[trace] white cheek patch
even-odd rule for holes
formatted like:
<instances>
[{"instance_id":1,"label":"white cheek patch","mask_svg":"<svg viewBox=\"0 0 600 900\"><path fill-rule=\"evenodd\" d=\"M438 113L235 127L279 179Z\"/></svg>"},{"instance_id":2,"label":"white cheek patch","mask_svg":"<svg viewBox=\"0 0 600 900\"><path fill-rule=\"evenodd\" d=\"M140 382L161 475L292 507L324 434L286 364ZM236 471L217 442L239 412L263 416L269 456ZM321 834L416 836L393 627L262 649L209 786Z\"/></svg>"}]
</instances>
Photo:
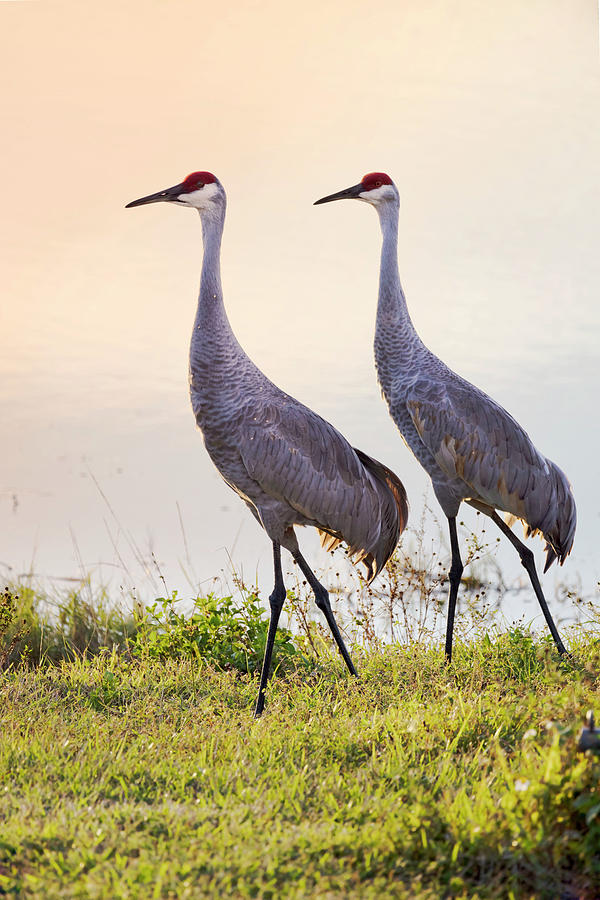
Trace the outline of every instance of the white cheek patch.
<instances>
[{"instance_id":1,"label":"white cheek patch","mask_svg":"<svg viewBox=\"0 0 600 900\"><path fill-rule=\"evenodd\" d=\"M218 187L216 183L210 183L197 190L178 195L178 200L189 205L199 208L209 204L213 201L219 192Z\"/></svg>"},{"instance_id":2,"label":"white cheek patch","mask_svg":"<svg viewBox=\"0 0 600 900\"><path fill-rule=\"evenodd\" d=\"M205 198L209 200L213 200L218 194L219 190L216 183L211 183L205 185L203 189L199 192L202 193Z\"/></svg>"},{"instance_id":3,"label":"white cheek patch","mask_svg":"<svg viewBox=\"0 0 600 900\"><path fill-rule=\"evenodd\" d=\"M362 192L359 196L360 199L370 203L376 203L382 200L394 198L394 190L392 185L382 185L381 187Z\"/></svg>"}]
</instances>

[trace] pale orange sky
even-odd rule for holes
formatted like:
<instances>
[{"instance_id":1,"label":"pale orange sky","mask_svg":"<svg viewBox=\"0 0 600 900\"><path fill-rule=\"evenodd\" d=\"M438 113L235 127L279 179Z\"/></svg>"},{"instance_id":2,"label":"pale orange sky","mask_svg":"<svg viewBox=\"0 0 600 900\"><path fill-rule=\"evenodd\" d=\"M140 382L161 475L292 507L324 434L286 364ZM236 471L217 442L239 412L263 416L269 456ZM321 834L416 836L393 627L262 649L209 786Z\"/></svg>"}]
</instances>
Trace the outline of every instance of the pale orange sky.
<instances>
[{"instance_id":1,"label":"pale orange sky","mask_svg":"<svg viewBox=\"0 0 600 900\"><path fill-rule=\"evenodd\" d=\"M2 3L0 38L5 171L3 243L8 252L10 276L28 295L41 278L56 278L66 289L52 299L70 316L78 291L92 292L81 322L113 336L112 302L125 329L133 328L149 298L135 299L141 254L166 253L181 294L198 267L194 229L190 219L162 211L134 219L121 208L129 198L174 182L196 167L214 169L230 194L225 250L231 313L247 334L261 329L256 302L277 328L287 328L295 301L302 304L298 319L323 313L323 301L337 287L340 299L325 316L324 330L330 331L349 291L360 277L359 297L370 297L379 236L372 220L355 209L312 210L314 198L357 180L367 169L389 170L403 195L402 233L404 278L418 278L433 257L444 267L468 242L479 264L486 255L509 267L515 229L532 244L563 241L552 229L589 215L585 196L599 188L584 175L598 173L598 54L595 4L564 2L487 5L477 3L312 3L293 4L236 2L218 14L206 3ZM13 341L21 331L19 306L4 311L3 330ZM105 284L107 269L120 268L121 297ZM440 311L432 304L417 313L435 330ZM578 252L592 251L590 220ZM353 323L341 324L343 341L351 340ZM350 270L358 252L364 260L358 272ZM485 279L476 267L464 281ZM157 304L170 285L157 286ZM431 284L434 296L446 281Z\"/></svg>"}]
</instances>

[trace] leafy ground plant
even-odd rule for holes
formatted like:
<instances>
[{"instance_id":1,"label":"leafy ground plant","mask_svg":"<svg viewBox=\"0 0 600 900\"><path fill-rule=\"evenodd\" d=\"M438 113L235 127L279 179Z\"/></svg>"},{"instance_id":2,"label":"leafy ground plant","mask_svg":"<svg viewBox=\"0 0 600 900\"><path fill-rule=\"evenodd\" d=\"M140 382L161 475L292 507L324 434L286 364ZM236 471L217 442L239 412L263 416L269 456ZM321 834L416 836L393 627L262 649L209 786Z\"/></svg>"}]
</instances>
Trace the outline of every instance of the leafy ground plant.
<instances>
[{"instance_id":1,"label":"leafy ground plant","mask_svg":"<svg viewBox=\"0 0 600 900\"><path fill-rule=\"evenodd\" d=\"M264 606L255 592L244 591L240 599L234 600L233 596L219 597L210 592L206 597L199 596L178 611L175 606L180 603L176 590L170 597L160 598L145 611L131 646L132 652L138 656L159 659L173 659L187 657L203 660L223 669L234 669L245 673L260 671L268 630L268 620ZM299 656L288 629L279 628L276 636L275 654L278 664Z\"/></svg>"}]
</instances>

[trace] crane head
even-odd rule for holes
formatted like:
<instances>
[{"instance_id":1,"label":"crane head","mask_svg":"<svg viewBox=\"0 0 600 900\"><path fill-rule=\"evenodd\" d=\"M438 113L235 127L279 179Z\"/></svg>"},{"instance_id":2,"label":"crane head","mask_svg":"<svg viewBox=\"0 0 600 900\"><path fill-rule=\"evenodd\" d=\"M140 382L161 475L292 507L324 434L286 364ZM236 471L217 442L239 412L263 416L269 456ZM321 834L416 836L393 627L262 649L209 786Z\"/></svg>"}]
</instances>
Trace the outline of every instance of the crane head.
<instances>
[{"instance_id":1,"label":"crane head","mask_svg":"<svg viewBox=\"0 0 600 900\"><path fill-rule=\"evenodd\" d=\"M374 172L365 175L359 183L351 187L320 199L315 202L316 205L341 199L359 199L376 206L387 200L398 199L397 190L392 180L386 173Z\"/></svg>"},{"instance_id":2,"label":"crane head","mask_svg":"<svg viewBox=\"0 0 600 900\"><path fill-rule=\"evenodd\" d=\"M139 206L157 202L169 202L174 204L196 208L201 212L212 208L216 205L224 203L225 197L224 189L216 177L212 173L204 171L196 171L187 176L182 182L169 188L133 201L127 204L126 208Z\"/></svg>"}]
</instances>

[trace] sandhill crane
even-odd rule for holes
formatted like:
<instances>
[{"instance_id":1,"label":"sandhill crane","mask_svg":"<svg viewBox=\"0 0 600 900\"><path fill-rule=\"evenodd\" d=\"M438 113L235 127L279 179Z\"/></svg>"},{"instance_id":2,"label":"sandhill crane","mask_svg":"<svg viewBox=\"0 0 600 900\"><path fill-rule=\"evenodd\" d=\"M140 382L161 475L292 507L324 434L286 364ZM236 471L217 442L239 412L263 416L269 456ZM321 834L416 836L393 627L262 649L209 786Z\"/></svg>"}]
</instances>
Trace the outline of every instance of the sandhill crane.
<instances>
[{"instance_id":1,"label":"sandhill crane","mask_svg":"<svg viewBox=\"0 0 600 900\"><path fill-rule=\"evenodd\" d=\"M190 390L193 412L211 459L227 484L242 498L272 541L275 582L270 599L271 616L254 716L262 714L275 634L286 594L281 567L281 546L290 551L315 595L316 604L324 614L340 652L352 676L357 674L332 613L327 590L318 580L301 553L293 525L313 525L319 530L324 548L333 550L344 540L356 562L363 561L369 580L378 574L392 554L407 520L408 510L404 487L393 471L350 445L333 426L272 383L246 355L233 333L223 303L220 270L220 251L226 208L226 194L219 180L209 172L197 171L186 177L182 183L127 204L132 207L163 201L197 209L201 219L204 248L199 296L190 349Z\"/></svg>"},{"instance_id":2,"label":"sandhill crane","mask_svg":"<svg viewBox=\"0 0 600 900\"><path fill-rule=\"evenodd\" d=\"M463 569L456 528L456 517L462 500L491 517L519 553L559 652L566 652L552 618L538 578L532 552L513 533L510 526L519 518L523 523L526 537L540 533L546 541L546 571L557 557L561 566L572 547L576 523L575 504L570 483L557 465L539 453L521 426L491 398L451 370L424 345L413 326L400 282L397 253L399 208L399 194L391 178L383 173L369 173L359 184L316 201L315 205L351 197L372 204L378 213L383 237L374 351L378 378L391 415L405 441L430 476L436 496L448 520L452 553L445 652L450 661L456 600ZM496 509L508 513L506 522L498 516Z\"/></svg>"}]
</instances>

